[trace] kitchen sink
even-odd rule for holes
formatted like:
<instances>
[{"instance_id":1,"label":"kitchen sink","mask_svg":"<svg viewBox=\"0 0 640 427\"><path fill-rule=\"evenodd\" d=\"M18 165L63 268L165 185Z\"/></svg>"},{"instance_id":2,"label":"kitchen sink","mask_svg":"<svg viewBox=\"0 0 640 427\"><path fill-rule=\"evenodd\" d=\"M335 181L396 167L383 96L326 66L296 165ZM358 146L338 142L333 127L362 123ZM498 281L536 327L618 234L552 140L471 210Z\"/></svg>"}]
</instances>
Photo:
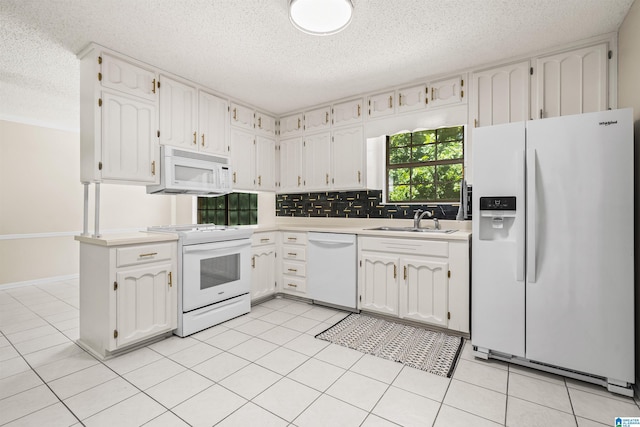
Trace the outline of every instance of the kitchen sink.
<instances>
[{"instance_id":1,"label":"kitchen sink","mask_svg":"<svg viewBox=\"0 0 640 427\"><path fill-rule=\"evenodd\" d=\"M372 228L368 230L388 231L399 232L418 232L435 233L450 234L455 232L458 230L448 229L440 229L426 228L404 227L396 227L382 226L380 227Z\"/></svg>"}]
</instances>

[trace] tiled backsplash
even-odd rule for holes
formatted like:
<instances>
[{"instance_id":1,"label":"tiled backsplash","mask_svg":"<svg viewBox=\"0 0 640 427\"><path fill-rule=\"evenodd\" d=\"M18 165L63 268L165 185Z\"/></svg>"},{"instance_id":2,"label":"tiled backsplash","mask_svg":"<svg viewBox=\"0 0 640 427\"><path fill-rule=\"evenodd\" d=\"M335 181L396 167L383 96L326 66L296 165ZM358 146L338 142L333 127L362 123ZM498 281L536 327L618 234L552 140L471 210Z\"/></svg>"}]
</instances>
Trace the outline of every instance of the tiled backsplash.
<instances>
[{"instance_id":1,"label":"tiled backsplash","mask_svg":"<svg viewBox=\"0 0 640 427\"><path fill-rule=\"evenodd\" d=\"M440 219L455 220L458 212L458 206L445 204L440 205L434 204L425 205L389 204L382 204L382 190L371 190L369 191L325 192L317 193L276 194L276 216L311 217L373 218L383 218L406 219L413 218L415 210L419 209L433 211L436 218Z\"/></svg>"}]
</instances>

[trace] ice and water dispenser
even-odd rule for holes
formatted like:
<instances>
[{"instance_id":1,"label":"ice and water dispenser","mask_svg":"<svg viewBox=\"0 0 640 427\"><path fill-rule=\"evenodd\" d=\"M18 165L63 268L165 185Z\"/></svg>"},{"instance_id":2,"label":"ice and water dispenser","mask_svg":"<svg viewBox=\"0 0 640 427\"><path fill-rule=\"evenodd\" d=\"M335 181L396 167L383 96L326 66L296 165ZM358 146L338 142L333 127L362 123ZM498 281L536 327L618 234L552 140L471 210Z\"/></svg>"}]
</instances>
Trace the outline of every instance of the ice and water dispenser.
<instances>
[{"instance_id":1,"label":"ice and water dispenser","mask_svg":"<svg viewBox=\"0 0 640 427\"><path fill-rule=\"evenodd\" d=\"M503 196L501 197L480 197L479 200L479 240L504 240L511 241L516 239L516 229L514 225L516 218L516 196Z\"/></svg>"}]
</instances>

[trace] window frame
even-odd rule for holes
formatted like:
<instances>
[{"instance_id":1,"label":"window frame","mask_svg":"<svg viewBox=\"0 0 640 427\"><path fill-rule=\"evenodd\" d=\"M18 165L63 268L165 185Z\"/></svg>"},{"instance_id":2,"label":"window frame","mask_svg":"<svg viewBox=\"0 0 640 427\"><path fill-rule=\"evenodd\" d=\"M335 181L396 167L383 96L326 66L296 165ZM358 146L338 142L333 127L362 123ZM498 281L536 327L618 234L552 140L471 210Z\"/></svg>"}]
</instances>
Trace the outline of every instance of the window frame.
<instances>
[{"instance_id":1,"label":"window frame","mask_svg":"<svg viewBox=\"0 0 640 427\"><path fill-rule=\"evenodd\" d=\"M217 225L233 226L246 225L258 225L258 196L256 193L240 192L233 192L231 193L215 197L207 197L201 196L197 197L196 206L196 223L214 223ZM228 196L236 195L240 194L249 196L249 209L241 209L239 205L235 209L231 207L231 202ZM211 199L217 199L224 198L224 208L211 208L207 207L203 209L200 208L200 199ZM225 219L224 224L217 221L203 221L201 214L205 212L224 212ZM249 222L246 224L241 224L240 217L240 212L248 212L249 218ZM237 213L238 221L231 223L231 212ZM255 198L255 209L251 208L252 203L251 198ZM252 215L255 219L255 222L252 221Z\"/></svg>"},{"instance_id":2,"label":"window frame","mask_svg":"<svg viewBox=\"0 0 640 427\"><path fill-rule=\"evenodd\" d=\"M383 193L383 204L451 204L459 203L459 199L412 200L403 200L401 201L389 200L389 196L390 190L389 186L390 176L390 171L394 169L402 169L406 168L411 169L418 167L432 166L436 167L437 172L437 166L445 165L460 164L462 167L462 174L461 178L465 179L465 154L466 126L464 125L442 127L433 129L422 129L409 132L400 132L393 135L386 135L385 144L385 174L384 181L385 185ZM437 153L437 146L443 142L438 142L438 132L453 128L462 128L462 138L454 141L443 141L446 142L458 142L461 144L462 154L460 158L456 159L451 159L424 161L414 161L390 165L390 142L392 136L404 134L412 134L411 144L404 147L417 147L423 144L413 144L413 134L418 132L435 131L435 135L436 139L434 143ZM434 180L436 190L439 182L436 174ZM410 177L409 187L412 188L413 184Z\"/></svg>"}]
</instances>

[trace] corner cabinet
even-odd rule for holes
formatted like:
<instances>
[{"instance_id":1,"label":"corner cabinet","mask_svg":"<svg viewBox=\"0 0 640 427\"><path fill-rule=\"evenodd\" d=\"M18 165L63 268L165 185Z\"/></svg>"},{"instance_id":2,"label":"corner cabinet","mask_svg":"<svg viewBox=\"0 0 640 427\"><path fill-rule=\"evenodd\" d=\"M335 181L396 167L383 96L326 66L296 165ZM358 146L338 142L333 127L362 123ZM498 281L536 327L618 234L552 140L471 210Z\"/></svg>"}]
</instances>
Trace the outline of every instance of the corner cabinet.
<instances>
[{"instance_id":1,"label":"corner cabinet","mask_svg":"<svg viewBox=\"0 0 640 427\"><path fill-rule=\"evenodd\" d=\"M384 238L361 236L358 243L360 273L358 279L359 309L435 325L469 334L469 240L431 240L412 238Z\"/></svg>"},{"instance_id":2,"label":"corner cabinet","mask_svg":"<svg viewBox=\"0 0 640 427\"><path fill-rule=\"evenodd\" d=\"M81 127L81 182L103 182L142 185L159 183L159 147L157 119L158 109L157 86L157 75L155 71L134 60L126 59L106 51L95 45L90 45L80 56L81 87L80 91L81 111L80 121Z\"/></svg>"},{"instance_id":3,"label":"corner cabinet","mask_svg":"<svg viewBox=\"0 0 640 427\"><path fill-rule=\"evenodd\" d=\"M275 294L277 289L276 246L276 231L272 232L261 232L252 234L251 283L251 300L254 301L268 297Z\"/></svg>"},{"instance_id":4,"label":"corner cabinet","mask_svg":"<svg viewBox=\"0 0 640 427\"><path fill-rule=\"evenodd\" d=\"M99 357L105 358L131 346L172 331L177 325L177 285L176 268L177 246L176 242L169 242L110 246L80 242L80 332L79 343Z\"/></svg>"}]
</instances>

